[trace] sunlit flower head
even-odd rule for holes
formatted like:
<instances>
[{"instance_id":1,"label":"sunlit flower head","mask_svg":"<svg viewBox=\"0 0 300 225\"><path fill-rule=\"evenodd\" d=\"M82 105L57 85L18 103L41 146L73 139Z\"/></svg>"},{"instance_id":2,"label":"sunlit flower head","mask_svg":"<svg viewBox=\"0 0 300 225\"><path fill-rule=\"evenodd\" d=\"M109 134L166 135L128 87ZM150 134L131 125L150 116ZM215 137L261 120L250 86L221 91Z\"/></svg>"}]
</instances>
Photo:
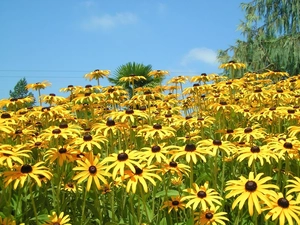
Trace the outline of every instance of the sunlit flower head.
<instances>
[{"instance_id":1,"label":"sunlit flower head","mask_svg":"<svg viewBox=\"0 0 300 225\"><path fill-rule=\"evenodd\" d=\"M135 193L138 185L140 184L146 194L148 191L148 186L147 181L151 182L155 187L156 183L155 179L160 180L161 180L161 177L155 173L157 170L154 165L146 166L147 165L143 165L140 167L134 166L135 170L136 171L129 170L125 170L124 174L125 174L123 178L122 176L123 181L127 181L126 190L128 192L133 191L131 192Z\"/></svg>"},{"instance_id":2,"label":"sunlit flower head","mask_svg":"<svg viewBox=\"0 0 300 225\"><path fill-rule=\"evenodd\" d=\"M180 196L171 196L171 200L168 200L164 202L162 208L160 209L168 208L168 213L171 213L173 210L177 212L179 209L184 210L185 208L185 204L182 200L182 197Z\"/></svg>"},{"instance_id":3,"label":"sunlit flower head","mask_svg":"<svg viewBox=\"0 0 300 225\"><path fill-rule=\"evenodd\" d=\"M287 223L285 222L287 221L289 225L291 225L295 224L294 222L295 220L296 224L300 224L300 217L299 219L300 211L300 205L299 207L300 202L295 200L293 200L293 196L288 194L285 198L282 193L277 193L274 195L270 196L270 200L268 204L268 205L263 209L268 211L265 217L266 220L272 219L272 221L276 220L277 218L279 221L279 225L283 225Z\"/></svg>"},{"instance_id":4,"label":"sunlit flower head","mask_svg":"<svg viewBox=\"0 0 300 225\"><path fill-rule=\"evenodd\" d=\"M40 178L39 180L39 175L43 176L50 180L52 176L51 172L49 172L47 167L45 166L40 166L45 162L39 162L32 166L28 164L26 164L19 166L15 166L13 171L5 171L3 172L5 187L7 187L10 183L14 181L14 185L13 188L16 189L19 185L23 187L25 183L25 181L29 179L29 176L34 181L40 186L42 185Z\"/></svg>"},{"instance_id":5,"label":"sunlit flower head","mask_svg":"<svg viewBox=\"0 0 300 225\"><path fill-rule=\"evenodd\" d=\"M227 181L225 191L230 191L226 196L227 199L232 197L239 196L233 201L232 210L239 204L239 210L242 209L246 201L248 201L248 208L250 216L252 216L254 212L253 208L254 206L259 215L262 211L261 206L261 201L265 203L265 204L269 202L269 196L275 196L275 191L271 189L280 189L276 185L270 184L265 183L273 179L268 176L261 178L263 175L263 173L259 173L255 178L253 172L250 172L248 179L241 175L239 180L231 180Z\"/></svg>"},{"instance_id":6,"label":"sunlit flower head","mask_svg":"<svg viewBox=\"0 0 300 225\"><path fill-rule=\"evenodd\" d=\"M191 206L192 206L194 211L197 207L201 207L199 208L204 211L210 207L213 207L217 205L221 205L221 202L222 198L219 194L218 192L211 188L209 188L209 183L205 181L205 184L200 186L195 183L193 183L193 188L188 188L182 191L190 193L189 194L189 195L182 197L182 201L188 200L188 202L186 205L187 208Z\"/></svg>"},{"instance_id":7,"label":"sunlit flower head","mask_svg":"<svg viewBox=\"0 0 300 225\"><path fill-rule=\"evenodd\" d=\"M73 178L73 180L77 180L77 184L79 184L84 181L87 180L87 185L86 187L88 192L90 189L93 182L96 186L99 191L101 187L100 182L104 183L108 183L106 178L110 176L110 173L107 172L106 169L105 163L100 161L100 155L98 154L94 156L93 152L92 151L90 152L85 154L85 156L81 159L76 161L78 166L72 169L79 172Z\"/></svg>"},{"instance_id":8,"label":"sunlit flower head","mask_svg":"<svg viewBox=\"0 0 300 225\"><path fill-rule=\"evenodd\" d=\"M48 215L49 221L48 221L44 224L42 225L71 225L71 223L69 223L70 219L70 216L68 215L64 215L64 212L61 212L58 216L55 211L54 213L53 211L52 215Z\"/></svg>"},{"instance_id":9,"label":"sunlit flower head","mask_svg":"<svg viewBox=\"0 0 300 225\"><path fill-rule=\"evenodd\" d=\"M228 214L225 212L218 212L218 211L220 207L218 206L214 207L211 207L201 211L202 212L195 212L194 224L197 225L216 225L220 224L222 225L226 225L229 220L226 216Z\"/></svg>"},{"instance_id":10,"label":"sunlit flower head","mask_svg":"<svg viewBox=\"0 0 300 225\"><path fill-rule=\"evenodd\" d=\"M142 167L139 162L141 158L140 159L140 154L138 151L134 150L128 150L124 151L120 151L117 155L117 153L113 153L105 158L104 158L102 162L104 163L108 163L109 164L107 167L106 171L113 169L112 174L112 178L115 179L117 175L118 174L122 176L124 176L124 171L128 169L130 169L134 174L136 171L135 166L139 168L141 168Z\"/></svg>"}]
</instances>

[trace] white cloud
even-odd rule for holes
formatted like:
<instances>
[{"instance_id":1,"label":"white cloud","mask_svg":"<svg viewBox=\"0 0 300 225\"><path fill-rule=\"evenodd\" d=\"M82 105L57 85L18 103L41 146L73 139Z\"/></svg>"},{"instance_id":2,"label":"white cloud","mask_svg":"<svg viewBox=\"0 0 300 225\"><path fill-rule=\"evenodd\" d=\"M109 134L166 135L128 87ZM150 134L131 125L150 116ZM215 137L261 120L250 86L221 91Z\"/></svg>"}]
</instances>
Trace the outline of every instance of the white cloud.
<instances>
[{"instance_id":1,"label":"white cloud","mask_svg":"<svg viewBox=\"0 0 300 225\"><path fill-rule=\"evenodd\" d=\"M185 54L181 62L182 65L186 65L194 61L198 61L203 62L209 64L216 64L217 62L217 54L214 50L207 48L193 48L195 49L191 49L186 55Z\"/></svg>"},{"instance_id":2,"label":"white cloud","mask_svg":"<svg viewBox=\"0 0 300 225\"><path fill-rule=\"evenodd\" d=\"M112 15L106 14L102 16L94 16L92 17L87 21L83 24L83 27L87 29L108 29L113 28L117 26L122 25L133 24L137 22L137 17L135 14L129 13L118 13L114 15Z\"/></svg>"}]
</instances>

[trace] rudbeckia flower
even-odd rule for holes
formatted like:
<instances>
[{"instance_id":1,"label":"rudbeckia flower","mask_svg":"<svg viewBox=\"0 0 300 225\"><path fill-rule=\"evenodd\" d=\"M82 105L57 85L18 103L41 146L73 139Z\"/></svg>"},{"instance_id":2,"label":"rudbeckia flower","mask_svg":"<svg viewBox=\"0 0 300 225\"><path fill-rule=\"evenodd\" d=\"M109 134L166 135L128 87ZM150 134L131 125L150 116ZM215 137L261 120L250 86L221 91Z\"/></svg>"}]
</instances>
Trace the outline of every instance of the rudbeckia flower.
<instances>
[{"instance_id":1,"label":"rudbeckia flower","mask_svg":"<svg viewBox=\"0 0 300 225\"><path fill-rule=\"evenodd\" d=\"M241 210L247 200L248 202L248 208L250 216L252 216L254 212L253 208L254 206L256 210L259 214L262 212L261 205L260 201L267 203L269 202L269 196L276 196L275 191L270 189L280 189L276 185L270 184L266 184L266 182L272 180L272 178L268 176L263 178L262 179L263 173L259 173L255 178L253 172L250 172L248 179L241 175L239 180L230 180L226 182L227 187L226 187L225 191L231 191L226 195L226 199L234 196L239 195L234 201L232 207L233 210L239 203L239 210Z\"/></svg>"},{"instance_id":2,"label":"rudbeckia flower","mask_svg":"<svg viewBox=\"0 0 300 225\"><path fill-rule=\"evenodd\" d=\"M77 156L80 152L80 151L75 149L71 146L70 145L66 145L64 146L60 146L56 148L52 148L46 152L45 156L46 160L46 161L50 161L51 165L56 159L58 161L58 165L61 166L62 166L65 161L67 162L71 162L75 161Z\"/></svg>"},{"instance_id":3,"label":"rudbeckia flower","mask_svg":"<svg viewBox=\"0 0 300 225\"><path fill-rule=\"evenodd\" d=\"M262 146L254 146L248 147L250 146L239 148L238 151L235 153L238 155L237 160L240 162L248 158L248 164L249 168L256 160L259 160L261 165L263 166L264 162L264 160L270 164L271 164L270 158L272 158L277 162L278 162L278 158L276 154L266 145Z\"/></svg>"},{"instance_id":4,"label":"rudbeckia flower","mask_svg":"<svg viewBox=\"0 0 300 225\"><path fill-rule=\"evenodd\" d=\"M185 208L185 204L182 200L182 197L180 196L171 196L171 200L168 200L163 203L164 204L161 208L161 209L168 208L168 213L171 213L172 209L173 210L177 212L179 209L184 210Z\"/></svg>"},{"instance_id":5,"label":"rudbeckia flower","mask_svg":"<svg viewBox=\"0 0 300 225\"><path fill-rule=\"evenodd\" d=\"M164 161L166 161L166 156L172 148L173 149L178 149L178 147L176 146L165 146L165 144L161 144L159 145L154 145L150 147L144 147L140 150L143 150L143 152L141 152L141 158L145 158L147 160L147 164L149 165L153 163L154 160L154 163L160 163Z\"/></svg>"},{"instance_id":6,"label":"rudbeckia flower","mask_svg":"<svg viewBox=\"0 0 300 225\"><path fill-rule=\"evenodd\" d=\"M163 164L161 169L159 170L161 171L163 175L169 172L173 175L176 173L177 176L182 177L182 174L186 174L184 175L189 176L190 171L190 167L184 164L176 162L172 160L166 160L166 163Z\"/></svg>"},{"instance_id":7,"label":"rudbeckia flower","mask_svg":"<svg viewBox=\"0 0 300 225\"><path fill-rule=\"evenodd\" d=\"M235 129L234 136L233 134L234 139L237 138L239 142L244 141L251 143L255 140L261 139L265 138L267 134L264 128L260 127L259 123L255 125L251 126L253 127L239 128Z\"/></svg>"},{"instance_id":8,"label":"rudbeckia flower","mask_svg":"<svg viewBox=\"0 0 300 225\"><path fill-rule=\"evenodd\" d=\"M215 207L211 207L205 210L203 210L200 212L195 212L194 224L197 225L216 225L220 224L222 225L226 225L225 221L229 221L229 219L224 216L228 214L225 212L216 212L218 211L220 207L218 206Z\"/></svg>"},{"instance_id":9,"label":"rudbeckia flower","mask_svg":"<svg viewBox=\"0 0 300 225\"><path fill-rule=\"evenodd\" d=\"M113 168L112 177L114 180L119 172L120 176L124 176L124 172L128 167L134 174L136 170L135 167L141 168L142 167L139 162L141 158L140 157L140 153L135 150L127 150L125 151L120 151L118 154L114 153L110 155L103 159L102 163L110 163L112 164L108 165L106 171L108 171Z\"/></svg>"},{"instance_id":10,"label":"rudbeckia flower","mask_svg":"<svg viewBox=\"0 0 300 225\"><path fill-rule=\"evenodd\" d=\"M146 193L148 192L148 188L147 181L150 181L155 187L156 183L153 178L155 178L161 181L162 180L160 176L155 173L157 170L154 165L147 166L143 165L140 167L134 166L135 170L134 172L131 170L127 170L123 173L126 174L122 178L123 181L127 181L126 190L129 193L131 189L134 194L136 192L137 184L141 184L144 191Z\"/></svg>"},{"instance_id":11,"label":"rudbeckia flower","mask_svg":"<svg viewBox=\"0 0 300 225\"><path fill-rule=\"evenodd\" d=\"M84 181L87 180L87 191L89 191L93 181L99 191L101 187L100 182L104 183L108 183L105 177L109 177L110 175L111 174L106 171L106 166L104 166L104 161L100 162L100 158L99 154L95 156L94 155L92 151L90 152L85 154L85 156L80 160L75 161L79 165L72 170L80 171L80 172L74 176L73 180L78 180L76 184L79 184Z\"/></svg>"},{"instance_id":12,"label":"rudbeckia flower","mask_svg":"<svg viewBox=\"0 0 300 225\"><path fill-rule=\"evenodd\" d=\"M37 186L41 186L41 180L39 179L39 175L43 176L50 180L52 176L51 172L49 172L47 167L45 166L40 166L45 162L39 162L32 166L28 164L25 164L21 166L15 166L13 171L5 171L3 172L5 187L7 187L10 183L14 181L14 185L13 188L16 189L20 183L21 187L23 187L25 182L29 177L33 180L39 185Z\"/></svg>"},{"instance_id":13,"label":"rudbeckia flower","mask_svg":"<svg viewBox=\"0 0 300 225\"><path fill-rule=\"evenodd\" d=\"M298 201L293 200L293 196L289 195L288 194L285 198L282 193L276 193L276 195L274 195L270 196L270 200L268 204L264 209L264 210L268 210L268 212L265 217L266 221L267 220L271 218L273 222L275 219L279 219L279 225L283 225L287 223L285 222L287 221L289 225L294 225L295 220L296 224L300 224L300 217L299 219L300 211L300 205L299 207L300 202Z\"/></svg>"},{"instance_id":14,"label":"rudbeckia flower","mask_svg":"<svg viewBox=\"0 0 300 225\"><path fill-rule=\"evenodd\" d=\"M27 153L31 153L31 150L25 148L28 146L24 145L16 145L14 146L5 144L0 146L0 165L4 165L5 161L9 168L13 168L13 164L16 162L23 164L23 160L22 159L23 157L28 158L30 158L30 155Z\"/></svg>"},{"instance_id":15,"label":"rudbeckia flower","mask_svg":"<svg viewBox=\"0 0 300 225\"><path fill-rule=\"evenodd\" d=\"M220 199L221 201L222 199L218 192L211 188L209 188L209 183L205 181L205 184L200 186L195 183L193 183L193 188L188 188L182 191L187 192L191 195L185 196L182 199L182 201L189 200L187 204L186 205L187 208L191 206L193 206L193 210L195 210L199 206L201 210L205 210L204 211L210 207L214 207L216 205L221 205Z\"/></svg>"},{"instance_id":16,"label":"rudbeckia flower","mask_svg":"<svg viewBox=\"0 0 300 225\"><path fill-rule=\"evenodd\" d=\"M154 124L153 126L147 125L146 125L140 130L139 130L138 134L142 134L145 140L148 140L149 138L152 140L157 140L156 138L160 139L158 140L163 140L170 137L174 137L175 135L176 130L171 127L165 126L160 125L162 124Z\"/></svg>"},{"instance_id":17,"label":"rudbeckia flower","mask_svg":"<svg viewBox=\"0 0 300 225\"><path fill-rule=\"evenodd\" d=\"M230 142L228 141L214 140L210 139L206 139L198 142L197 145L202 148L209 152L210 152L211 155L215 156L218 152L219 151L224 151L228 156L235 152L236 150L236 146Z\"/></svg>"},{"instance_id":18,"label":"rudbeckia flower","mask_svg":"<svg viewBox=\"0 0 300 225\"><path fill-rule=\"evenodd\" d=\"M196 145L192 144L185 144L187 145L181 147L179 148L181 149L172 151L173 154L171 158L173 159L171 160L175 160L180 157L184 157L185 155L185 158L188 163L192 160L192 161L195 165L200 157L203 162L207 162L205 156L210 153L209 152L202 148L196 147Z\"/></svg>"},{"instance_id":19,"label":"rudbeckia flower","mask_svg":"<svg viewBox=\"0 0 300 225\"><path fill-rule=\"evenodd\" d=\"M93 148L96 147L99 149L101 149L101 147L100 143L104 144L105 143L108 141L106 137L99 135L92 135L88 133L87 133L82 136L84 137L78 137L73 141L75 145L75 146L79 147L81 152L86 151L84 150L92 151Z\"/></svg>"},{"instance_id":20,"label":"rudbeckia flower","mask_svg":"<svg viewBox=\"0 0 300 225\"><path fill-rule=\"evenodd\" d=\"M52 215L48 215L48 217L50 221L48 221L44 224L42 225L71 225L71 223L67 223L71 220L70 219L69 215L65 215L64 217L64 212L61 212L59 215L59 216L55 213L57 212L53 212Z\"/></svg>"}]
</instances>

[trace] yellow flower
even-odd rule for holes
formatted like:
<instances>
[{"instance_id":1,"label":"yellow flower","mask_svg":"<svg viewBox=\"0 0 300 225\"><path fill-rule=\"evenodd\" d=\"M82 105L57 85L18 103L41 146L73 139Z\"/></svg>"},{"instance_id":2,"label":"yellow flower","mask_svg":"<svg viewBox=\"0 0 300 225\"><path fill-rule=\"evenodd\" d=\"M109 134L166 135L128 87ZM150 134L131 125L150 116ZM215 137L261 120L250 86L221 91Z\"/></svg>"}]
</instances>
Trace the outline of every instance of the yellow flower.
<instances>
[{"instance_id":1,"label":"yellow flower","mask_svg":"<svg viewBox=\"0 0 300 225\"><path fill-rule=\"evenodd\" d=\"M270 158L272 158L277 162L278 162L278 158L276 154L266 145L262 146L254 146L248 147L250 146L239 148L237 152L235 152L239 155L237 159L240 162L248 158L248 164L249 168L256 160L259 160L261 165L263 166L264 162L264 160L270 164L271 164Z\"/></svg>"},{"instance_id":2,"label":"yellow flower","mask_svg":"<svg viewBox=\"0 0 300 225\"><path fill-rule=\"evenodd\" d=\"M5 187L7 187L14 180L14 184L13 188L16 189L20 183L22 188L23 187L25 182L29 177L33 179L38 185L39 186L41 186L41 180L39 179L39 175L46 177L49 181L51 179L52 175L48 170L48 168L44 166L40 166L45 162L39 162L32 166L28 164L25 164L21 166L15 166L13 171L4 171L3 174L5 178L4 179Z\"/></svg>"},{"instance_id":3,"label":"yellow flower","mask_svg":"<svg viewBox=\"0 0 300 225\"><path fill-rule=\"evenodd\" d=\"M251 127L241 128L239 128L235 129L235 134L232 136L235 138L239 138L238 142L245 141L251 143L255 140L261 139L265 138L267 133L266 132L264 128L261 128L259 124L257 124Z\"/></svg>"},{"instance_id":4,"label":"yellow flower","mask_svg":"<svg viewBox=\"0 0 300 225\"><path fill-rule=\"evenodd\" d=\"M152 76L156 78L163 77L168 74L170 73L166 70L154 70L148 73L149 76Z\"/></svg>"},{"instance_id":5,"label":"yellow flower","mask_svg":"<svg viewBox=\"0 0 300 225\"><path fill-rule=\"evenodd\" d=\"M177 176L182 177L182 174L186 174L184 175L189 176L190 171L190 167L184 164L175 162L176 161L170 160L165 160L167 161L163 164L161 169L160 170L160 171L163 175L169 172L173 175L176 173Z\"/></svg>"},{"instance_id":6,"label":"yellow flower","mask_svg":"<svg viewBox=\"0 0 300 225\"><path fill-rule=\"evenodd\" d=\"M210 153L204 149L197 147L193 144L187 144L184 146L180 147L180 149L179 150L175 150L173 151L172 160L176 160L177 158L185 156L185 158L188 163L192 160L193 163L196 164L199 157L203 162L207 162L205 156Z\"/></svg>"},{"instance_id":7,"label":"yellow flower","mask_svg":"<svg viewBox=\"0 0 300 225\"><path fill-rule=\"evenodd\" d=\"M141 168L142 167L138 161L140 160L140 153L135 150L129 151L131 150L126 150L125 152L121 150L118 154L114 153L109 156L108 156L101 162L106 163L110 163L112 164L108 165L106 171L108 171L113 168L112 177L114 180L119 172L120 176L124 176L124 172L128 167L134 174L135 172L135 166L139 168Z\"/></svg>"},{"instance_id":8,"label":"yellow flower","mask_svg":"<svg viewBox=\"0 0 300 225\"><path fill-rule=\"evenodd\" d=\"M272 217L272 221L273 221L278 218L279 220L279 225L285 225L287 219L288 224L291 225L295 224L294 221L296 221L296 224L300 224L300 217L299 219L300 211L300 205L299 207L300 202L299 201L295 201L291 195L284 197L282 193L276 193L276 195L274 195L270 196L270 200L268 206L264 208L264 210L268 210L268 212L265 217L266 221L267 220Z\"/></svg>"},{"instance_id":9,"label":"yellow flower","mask_svg":"<svg viewBox=\"0 0 300 225\"><path fill-rule=\"evenodd\" d=\"M168 213L171 213L172 210L175 210L176 212L180 209L183 210L185 209L185 205L182 200L182 197L180 196L171 196L171 200L168 200L164 202L164 204L161 209L168 208Z\"/></svg>"},{"instance_id":10,"label":"yellow flower","mask_svg":"<svg viewBox=\"0 0 300 225\"><path fill-rule=\"evenodd\" d=\"M197 145L202 148L211 153L213 156L217 155L218 151L224 151L228 156L235 152L236 150L236 149L235 145L228 141L214 140L210 139L206 139L198 142Z\"/></svg>"},{"instance_id":11,"label":"yellow flower","mask_svg":"<svg viewBox=\"0 0 300 225\"><path fill-rule=\"evenodd\" d=\"M239 210L241 210L247 200L248 202L248 208L250 216L252 216L254 212L253 209L254 206L256 210L259 214L262 212L261 205L260 201L267 203L269 202L269 196L273 196L276 194L275 191L269 189L280 189L276 185L270 184L266 184L267 181L272 180L272 178L268 176L261 179L264 173L259 173L255 178L253 172L250 172L248 179L243 176L240 176L240 180L231 180L227 181L226 186L227 184L225 191L231 191L226 195L226 199L234 196L239 195L234 201L232 207L233 210L239 203Z\"/></svg>"},{"instance_id":12,"label":"yellow flower","mask_svg":"<svg viewBox=\"0 0 300 225\"><path fill-rule=\"evenodd\" d=\"M5 161L6 163L9 168L13 168L13 164L16 162L23 164L22 156L23 157L28 158L30 157L28 153L31 153L31 150L26 149L27 146L25 145L17 145L13 146L6 144L0 146L0 165L3 165Z\"/></svg>"},{"instance_id":13,"label":"yellow flower","mask_svg":"<svg viewBox=\"0 0 300 225\"><path fill-rule=\"evenodd\" d=\"M51 164L56 160L58 160L58 165L61 166L62 166L64 161L68 162L72 162L76 160L77 155L80 154L80 151L75 149L71 146L70 145L66 145L64 146L60 146L57 148L52 148L46 152L45 156L47 162L49 160Z\"/></svg>"},{"instance_id":14,"label":"yellow flower","mask_svg":"<svg viewBox=\"0 0 300 225\"><path fill-rule=\"evenodd\" d=\"M43 81L41 82L34 83L30 84L27 84L26 88L29 89L37 90L44 89L49 86L52 86L50 85L52 84L47 81Z\"/></svg>"},{"instance_id":15,"label":"yellow flower","mask_svg":"<svg viewBox=\"0 0 300 225\"><path fill-rule=\"evenodd\" d=\"M106 171L106 166L104 166L104 161L100 162L100 156L99 154L95 156L94 155L92 151L90 152L85 154L85 156L81 159L83 160L78 160L76 161L79 166L78 166L72 169L80 172L74 176L73 180L78 180L76 184L79 184L87 179L87 191L89 191L91 187L93 180L96 185L97 189L100 190L101 186L99 181L101 181L106 184L107 183L108 183L105 177L109 177L110 175L111 174Z\"/></svg>"},{"instance_id":16,"label":"yellow flower","mask_svg":"<svg viewBox=\"0 0 300 225\"><path fill-rule=\"evenodd\" d=\"M145 140L148 140L149 138L152 140L156 138L160 139L161 140L166 139L164 138L174 137L175 135L176 130L171 127L165 126L160 125L162 124L154 124L153 126L147 125L145 125L140 131L139 129L138 135L141 134L143 135Z\"/></svg>"},{"instance_id":17,"label":"yellow flower","mask_svg":"<svg viewBox=\"0 0 300 225\"><path fill-rule=\"evenodd\" d=\"M157 170L154 165L147 166L143 165L140 167L134 166L135 170L136 171L128 170L127 170L123 173L125 174L123 178L122 176L122 180L127 181L126 190L128 192L130 192L131 189L134 194L136 191L137 185L140 184L141 184L145 193L149 192L148 191L148 186L146 181L148 180L149 181L155 186L156 184L155 180L152 178L155 178L161 181L162 180L160 176L155 173L156 169Z\"/></svg>"},{"instance_id":18,"label":"yellow flower","mask_svg":"<svg viewBox=\"0 0 300 225\"><path fill-rule=\"evenodd\" d=\"M222 224L220 225L225 225L227 224L223 221L229 221L229 219L224 216L228 214L225 212L217 212L220 207L218 206L216 207L211 207L201 211L200 213L196 212L195 213L195 217L194 219L195 223L193 224L198 225L196 224L203 225L215 225Z\"/></svg>"},{"instance_id":19,"label":"yellow flower","mask_svg":"<svg viewBox=\"0 0 300 225\"><path fill-rule=\"evenodd\" d=\"M210 207L214 207L216 205L221 205L220 199L221 201L222 199L218 192L211 188L209 188L209 183L205 181L205 185L199 186L195 183L193 183L193 188L188 188L182 191L187 192L191 195L186 196L182 198L182 201L189 200L187 204L186 205L187 208L191 206L193 206L193 210L197 210L196 209L199 205L202 211L203 209L204 211Z\"/></svg>"},{"instance_id":20,"label":"yellow flower","mask_svg":"<svg viewBox=\"0 0 300 225\"><path fill-rule=\"evenodd\" d=\"M77 138L73 141L76 146L79 147L81 152L86 151L84 150L92 151L94 147L97 147L100 151L101 147L100 143L104 144L105 143L108 141L106 137L98 135L92 135L87 133L82 136L84 137L79 137Z\"/></svg>"},{"instance_id":21,"label":"yellow flower","mask_svg":"<svg viewBox=\"0 0 300 225\"><path fill-rule=\"evenodd\" d=\"M61 212L58 217L55 211L54 213L53 211L52 215L48 215L48 217L50 221L48 221L44 224L42 225L71 225L71 223L67 223L71 220L70 219L69 215L65 215L64 217L64 212Z\"/></svg>"},{"instance_id":22,"label":"yellow flower","mask_svg":"<svg viewBox=\"0 0 300 225\"><path fill-rule=\"evenodd\" d=\"M230 69L232 68L236 70L237 69L247 68L245 67L247 66L243 63L238 63L232 60L233 61L229 61L228 63L221 64L219 67L219 68Z\"/></svg>"}]
</instances>

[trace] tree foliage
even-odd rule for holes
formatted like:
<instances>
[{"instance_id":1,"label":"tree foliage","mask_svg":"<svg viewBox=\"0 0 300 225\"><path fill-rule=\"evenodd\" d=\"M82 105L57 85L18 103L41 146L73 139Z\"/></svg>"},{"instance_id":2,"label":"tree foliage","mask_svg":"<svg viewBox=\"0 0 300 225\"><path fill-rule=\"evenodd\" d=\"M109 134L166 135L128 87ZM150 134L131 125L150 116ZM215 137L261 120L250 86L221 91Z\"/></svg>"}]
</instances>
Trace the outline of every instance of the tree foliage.
<instances>
[{"instance_id":1,"label":"tree foliage","mask_svg":"<svg viewBox=\"0 0 300 225\"><path fill-rule=\"evenodd\" d=\"M245 20L241 22L239 29L244 37L244 40L237 40L234 46L230 46L228 49L219 51L219 60L223 63L229 60L231 57L237 61L246 63L249 70L260 72L266 69L286 71L292 75L300 74L300 0L253 0L248 3L242 3L241 6L245 13Z\"/></svg>"},{"instance_id":2,"label":"tree foliage","mask_svg":"<svg viewBox=\"0 0 300 225\"><path fill-rule=\"evenodd\" d=\"M27 82L26 78L21 78L14 87L13 92L11 89L9 92L10 97L16 99L20 99L25 98L29 96L33 98L34 98L34 96L32 92L29 92L27 88L26 89ZM35 104L35 101L28 103L27 107L32 106Z\"/></svg>"},{"instance_id":3,"label":"tree foliage","mask_svg":"<svg viewBox=\"0 0 300 225\"><path fill-rule=\"evenodd\" d=\"M141 87L145 86L154 87L160 84L162 80L162 78L157 78L148 75L152 70L152 66L150 65L146 65L138 63L133 62L129 62L125 64L118 67L114 73L114 77L109 77L108 79L112 84L122 86L129 92L130 96L132 96L132 87L129 82L120 81L120 79L124 77L128 77L132 75L143 76L147 79L145 80L141 80L143 79L134 82L134 88Z\"/></svg>"}]
</instances>

